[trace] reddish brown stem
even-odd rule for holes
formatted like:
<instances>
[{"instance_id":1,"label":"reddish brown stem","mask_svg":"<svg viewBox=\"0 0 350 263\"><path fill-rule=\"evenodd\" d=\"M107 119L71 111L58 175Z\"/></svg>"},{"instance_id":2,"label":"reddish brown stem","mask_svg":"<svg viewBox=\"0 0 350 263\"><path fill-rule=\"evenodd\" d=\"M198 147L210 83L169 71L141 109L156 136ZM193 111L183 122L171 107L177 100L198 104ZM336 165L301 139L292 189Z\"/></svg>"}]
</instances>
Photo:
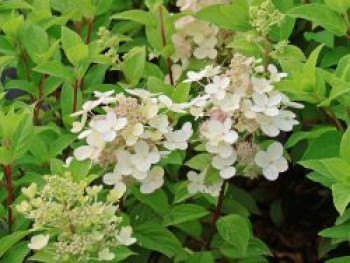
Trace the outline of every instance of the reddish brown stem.
<instances>
[{"instance_id":1,"label":"reddish brown stem","mask_svg":"<svg viewBox=\"0 0 350 263\"><path fill-rule=\"evenodd\" d=\"M9 231L11 231L11 228L13 224L12 209L12 175L11 166L9 165L4 165L3 168L4 173L6 178L7 196L7 205L8 215L7 219Z\"/></svg>"},{"instance_id":2,"label":"reddish brown stem","mask_svg":"<svg viewBox=\"0 0 350 263\"><path fill-rule=\"evenodd\" d=\"M78 35L81 36L82 24L79 20L78 22L76 22L74 23L75 29Z\"/></svg>"},{"instance_id":3,"label":"reddish brown stem","mask_svg":"<svg viewBox=\"0 0 350 263\"><path fill-rule=\"evenodd\" d=\"M216 224L216 223L219 218L221 214L221 209L224 201L226 184L228 182L224 181L220 191L216 206L216 207L212 215L210 225L210 229L209 236L208 236L205 248L209 251L211 247L211 243L215 232Z\"/></svg>"},{"instance_id":4,"label":"reddish brown stem","mask_svg":"<svg viewBox=\"0 0 350 263\"><path fill-rule=\"evenodd\" d=\"M28 81L31 82L32 78L31 79L31 74L29 68L27 58L25 53L22 49L21 51L21 55L20 55L24 66Z\"/></svg>"},{"instance_id":5,"label":"reddish brown stem","mask_svg":"<svg viewBox=\"0 0 350 263\"><path fill-rule=\"evenodd\" d=\"M268 67L270 62L270 41L268 36L265 36L264 54L264 71L266 72L268 71Z\"/></svg>"},{"instance_id":6,"label":"reddish brown stem","mask_svg":"<svg viewBox=\"0 0 350 263\"><path fill-rule=\"evenodd\" d=\"M343 133L345 132L345 129L341 122L339 121L335 113L329 108L325 110L328 115L330 119L330 120L339 131Z\"/></svg>"},{"instance_id":7,"label":"reddish brown stem","mask_svg":"<svg viewBox=\"0 0 350 263\"><path fill-rule=\"evenodd\" d=\"M86 43L89 44L91 40L92 29L93 29L94 18L90 18L92 19L88 19L87 22L87 34Z\"/></svg>"},{"instance_id":8,"label":"reddish brown stem","mask_svg":"<svg viewBox=\"0 0 350 263\"><path fill-rule=\"evenodd\" d=\"M160 5L158 9L159 13L160 25L160 30L162 42L163 47L166 47L167 44L166 35L164 21L162 5ZM172 69L172 62L169 56L166 59L166 65L169 76L170 81L171 85L174 85L174 79Z\"/></svg>"}]
</instances>

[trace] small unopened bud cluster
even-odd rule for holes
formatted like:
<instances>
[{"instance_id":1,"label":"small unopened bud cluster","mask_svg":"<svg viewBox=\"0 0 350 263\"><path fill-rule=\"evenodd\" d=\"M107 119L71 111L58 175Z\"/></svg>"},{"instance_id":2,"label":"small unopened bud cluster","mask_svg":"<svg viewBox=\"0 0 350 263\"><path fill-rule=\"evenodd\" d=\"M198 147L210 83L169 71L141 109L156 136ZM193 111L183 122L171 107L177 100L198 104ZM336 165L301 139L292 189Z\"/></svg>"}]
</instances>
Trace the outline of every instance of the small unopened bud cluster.
<instances>
[{"instance_id":1,"label":"small unopened bud cluster","mask_svg":"<svg viewBox=\"0 0 350 263\"><path fill-rule=\"evenodd\" d=\"M208 66L200 72L188 72L188 78L185 82L195 82L204 88L190 103L190 113L201 122L199 129L199 138L206 151L212 156L211 165L195 177L195 172L190 172L188 176L190 181L189 192L209 192L213 195L217 195L220 188L216 186L238 174L252 178L261 173L269 180L275 180L281 172L286 171L288 167L287 162L283 155L283 146L278 142L273 142L265 152L260 144L265 137L277 137L281 131L291 131L297 123L295 114L286 108L291 107L299 108L303 105L290 101L288 97L275 89L275 85L283 80L288 74L279 72L275 66L271 64L265 69L260 60L248 58L236 53L232 59L230 67L226 69L219 67ZM212 192L209 191L206 174L210 173L212 183L213 169L218 171L217 181L212 184Z\"/></svg>"},{"instance_id":2,"label":"small unopened bud cluster","mask_svg":"<svg viewBox=\"0 0 350 263\"><path fill-rule=\"evenodd\" d=\"M115 189L108 192L105 198L103 199L102 186L88 186L84 181L78 182L73 181L73 180L68 172L64 176L50 175L45 176L45 185L40 189L34 182L27 188L22 188L22 193L27 199L21 202L16 208L18 212L23 214L27 218L33 220L33 230L45 232L47 235L40 234L33 237L29 246L32 250L39 250L44 249L58 260L74 260L77 262L88 262L92 258L98 258L102 260L113 260L114 254L108 250L114 246L129 245L135 242L135 239L131 237L132 232L130 227L120 227L121 218L116 215L118 208L117 203L122 194ZM49 233L56 233L56 235L49 242ZM106 253L106 248L110 259L102 257ZM126 230L129 234L125 235Z\"/></svg>"},{"instance_id":3,"label":"small unopened bud cluster","mask_svg":"<svg viewBox=\"0 0 350 263\"><path fill-rule=\"evenodd\" d=\"M278 9L277 10L271 0L266 0L262 3L258 5L254 5L250 7L249 12L251 23L251 24L261 35L266 36L267 36L272 26L281 23L285 17L284 13L283 15Z\"/></svg>"},{"instance_id":4,"label":"small unopened bud cluster","mask_svg":"<svg viewBox=\"0 0 350 263\"><path fill-rule=\"evenodd\" d=\"M97 42L100 48L105 52L104 54L112 59L113 62L118 62L119 58L117 51L119 46L119 40L117 36L111 34L111 33L108 29L104 27L100 27L98 31L98 36L99 38Z\"/></svg>"},{"instance_id":5,"label":"small unopened bud cluster","mask_svg":"<svg viewBox=\"0 0 350 263\"><path fill-rule=\"evenodd\" d=\"M164 156L174 151L187 149L189 140L192 134L192 123L186 123L179 129L175 129L175 123L171 123L168 114L183 113L187 105L174 103L170 98L164 95L156 95L144 90L128 90L127 95L121 94L114 95L113 92L100 93L96 92L96 100L84 103L82 111L74 114L74 116L82 116L81 121L73 124L73 132L80 133L78 138L85 140L87 144L78 148L74 151L75 158L81 161L88 159L97 164L112 171L104 175L104 183L112 185L121 192L125 192L128 185L136 182L140 184L140 192L145 193L151 193L160 188L164 182L164 169L157 165ZM104 114L94 115L92 111L98 106L102 106ZM92 117L85 128L88 116Z\"/></svg>"}]
</instances>

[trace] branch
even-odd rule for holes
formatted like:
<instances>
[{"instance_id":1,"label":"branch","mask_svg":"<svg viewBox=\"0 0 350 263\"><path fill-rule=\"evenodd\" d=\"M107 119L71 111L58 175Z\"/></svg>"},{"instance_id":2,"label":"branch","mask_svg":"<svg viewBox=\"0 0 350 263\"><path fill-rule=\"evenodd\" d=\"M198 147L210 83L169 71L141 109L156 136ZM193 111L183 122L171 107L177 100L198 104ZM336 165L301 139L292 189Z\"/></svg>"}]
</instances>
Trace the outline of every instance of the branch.
<instances>
[{"instance_id":1,"label":"branch","mask_svg":"<svg viewBox=\"0 0 350 263\"><path fill-rule=\"evenodd\" d=\"M217 202L216 207L212 216L210 224L210 230L209 235L205 248L209 251L211 247L211 243L215 232L216 224L216 223L219 218L221 214L221 209L224 201L226 184L227 184L227 181L225 180L222 185L221 188Z\"/></svg>"},{"instance_id":2,"label":"branch","mask_svg":"<svg viewBox=\"0 0 350 263\"><path fill-rule=\"evenodd\" d=\"M162 5L160 5L158 9L160 22L160 30L162 41L163 48L164 47L166 47L167 43L166 39L166 35L164 21ZM166 59L166 65L169 76L170 81L171 85L174 85L174 79L172 69L172 62L169 56Z\"/></svg>"},{"instance_id":3,"label":"branch","mask_svg":"<svg viewBox=\"0 0 350 263\"><path fill-rule=\"evenodd\" d=\"M86 43L89 44L91 40L92 29L93 29L94 18L90 18L92 19L87 19L87 34Z\"/></svg>"},{"instance_id":4,"label":"branch","mask_svg":"<svg viewBox=\"0 0 350 263\"><path fill-rule=\"evenodd\" d=\"M6 179L7 195L7 207L8 215L7 219L9 231L11 232L11 228L13 224L12 209L12 175L11 166L9 165L4 165L3 168Z\"/></svg>"},{"instance_id":5,"label":"branch","mask_svg":"<svg viewBox=\"0 0 350 263\"><path fill-rule=\"evenodd\" d=\"M25 53L23 49L21 49L21 53L20 56L23 63L24 67L27 77L27 78L30 83L32 79L28 64L27 58Z\"/></svg>"}]
</instances>

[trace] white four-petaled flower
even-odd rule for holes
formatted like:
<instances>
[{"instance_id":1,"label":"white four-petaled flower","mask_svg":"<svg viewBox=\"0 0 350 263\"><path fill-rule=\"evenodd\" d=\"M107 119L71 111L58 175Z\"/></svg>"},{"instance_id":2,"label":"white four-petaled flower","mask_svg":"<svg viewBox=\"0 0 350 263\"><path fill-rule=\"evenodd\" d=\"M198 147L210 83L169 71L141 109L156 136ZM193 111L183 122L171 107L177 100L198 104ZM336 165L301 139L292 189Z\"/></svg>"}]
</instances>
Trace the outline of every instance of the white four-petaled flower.
<instances>
[{"instance_id":1,"label":"white four-petaled flower","mask_svg":"<svg viewBox=\"0 0 350 263\"><path fill-rule=\"evenodd\" d=\"M283 156L283 147L280 143L276 142L274 142L268 147L267 151L259 151L256 156L255 158L255 162L262 170L264 177L268 179L269 180L275 180L278 178L279 174L280 173L284 172L288 169L288 165L287 161Z\"/></svg>"}]
</instances>

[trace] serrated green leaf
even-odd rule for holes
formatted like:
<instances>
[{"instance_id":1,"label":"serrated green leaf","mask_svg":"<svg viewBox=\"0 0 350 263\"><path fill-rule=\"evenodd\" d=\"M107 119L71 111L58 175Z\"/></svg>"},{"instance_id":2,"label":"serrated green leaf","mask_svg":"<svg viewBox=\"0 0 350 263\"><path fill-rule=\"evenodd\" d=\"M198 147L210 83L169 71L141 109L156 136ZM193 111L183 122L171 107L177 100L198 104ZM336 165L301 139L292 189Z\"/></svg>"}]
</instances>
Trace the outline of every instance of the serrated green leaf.
<instances>
[{"instance_id":1,"label":"serrated green leaf","mask_svg":"<svg viewBox=\"0 0 350 263\"><path fill-rule=\"evenodd\" d=\"M201 171L208 167L210 165L212 156L210 154L202 153L204 154L200 154L196 155L186 162L185 165L193 169L195 169Z\"/></svg>"},{"instance_id":2,"label":"serrated green leaf","mask_svg":"<svg viewBox=\"0 0 350 263\"><path fill-rule=\"evenodd\" d=\"M314 3L313 4L301 5L289 10L287 14L295 18L301 18L306 19L313 22L318 25L322 26L322 27L338 36L342 36L346 34L347 26L343 18L336 12L331 9L326 5Z\"/></svg>"},{"instance_id":3,"label":"serrated green leaf","mask_svg":"<svg viewBox=\"0 0 350 263\"><path fill-rule=\"evenodd\" d=\"M0 239L0 257L1 257L13 246L26 236L27 236L29 232L27 231L21 231L5 236Z\"/></svg>"},{"instance_id":4,"label":"serrated green leaf","mask_svg":"<svg viewBox=\"0 0 350 263\"><path fill-rule=\"evenodd\" d=\"M65 78L67 79L72 78L73 74L73 73L69 68L64 66L61 62L57 61L53 60L55 61L50 61L40 64L36 67L33 70L38 72L61 78Z\"/></svg>"},{"instance_id":5,"label":"serrated green leaf","mask_svg":"<svg viewBox=\"0 0 350 263\"><path fill-rule=\"evenodd\" d=\"M225 241L232 245L240 251L242 256L244 256L247 250L249 242L250 236L250 228L249 223L247 218L237 215L227 215L229 216L221 217L217 222L217 228L220 235Z\"/></svg>"},{"instance_id":6,"label":"serrated green leaf","mask_svg":"<svg viewBox=\"0 0 350 263\"><path fill-rule=\"evenodd\" d=\"M183 204L175 206L165 215L165 216L163 220L163 225L167 226L171 225L175 225L189 221L191 221L199 219L208 215L209 214L207 210L201 206L193 204Z\"/></svg>"},{"instance_id":7,"label":"serrated green leaf","mask_svg":"<svg viewBox=\"0 0 350 263\"><path fill-rule=\"evenodd\" d=\"M140 246L148 249L152 251L157 251L165 255L170 258L174 256L180 252L182 248L180 242L174 234L167 229L163 227L158 224L142 224L144 225L134 226L134 234L137 240L137 242Z\"/></svg>"}]
</instances>

